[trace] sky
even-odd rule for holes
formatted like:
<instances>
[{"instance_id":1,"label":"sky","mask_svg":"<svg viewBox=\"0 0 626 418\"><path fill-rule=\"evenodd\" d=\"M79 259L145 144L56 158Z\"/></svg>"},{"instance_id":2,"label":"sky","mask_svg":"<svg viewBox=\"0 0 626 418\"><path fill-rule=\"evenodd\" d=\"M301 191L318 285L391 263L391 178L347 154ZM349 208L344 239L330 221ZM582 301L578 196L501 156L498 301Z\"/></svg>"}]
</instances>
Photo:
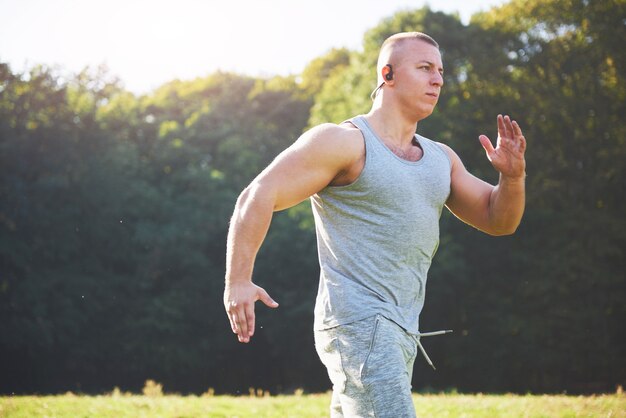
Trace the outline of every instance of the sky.
<instances>
[{"instance_id":1,"label":"sky","mask_svg":"<svg viewBox=\"0 0 626 418\"><path fill-rule=\"evenodd\" d=\"M399 10L416 9L428 4L431 9L448 13L457 13L465 24L472 14L506 2L501 0L444 0L427 2L422 0L173 0L0 0L0 62L8 63L13 72L21 72L39 64L49 65L67 73L76 73L87 67L94 68L104 64L111 74L120 78L124 87L136 94L144 94L173 79L187 80L208 75L218 70L235 72L257 77L300 73L309 62L333 48L360 49L364 33Z\"/></svg>"}]
</instances>

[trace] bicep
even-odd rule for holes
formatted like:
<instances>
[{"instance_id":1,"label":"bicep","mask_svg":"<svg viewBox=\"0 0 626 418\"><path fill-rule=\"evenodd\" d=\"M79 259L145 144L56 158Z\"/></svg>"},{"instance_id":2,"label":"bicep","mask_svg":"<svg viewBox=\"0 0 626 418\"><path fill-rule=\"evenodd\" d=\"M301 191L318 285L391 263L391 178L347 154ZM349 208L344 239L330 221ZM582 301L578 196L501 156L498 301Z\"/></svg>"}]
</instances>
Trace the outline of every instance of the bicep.
<instances>
[{"instance_id":1,"label":"bicep","mask_svg":"<svg viewBox=\"0 0 626 418\"><path fill-rule=\"evenodd\" d=\"M450 148L449 153L452 161L451 176L451 190L446 205L453 214L464 222L484 231L489 228L489 211L491 195L494 187L488 183L474 176L466 169L458 156Z\"/></svg>"},{"instance_id":2,"label":"bicep","mask_svg":"<svg viewBox=\"0 0 626 418\"><path fill-rule=\"evenodd\" d=\"M333 139L313 134L305 134L291 146L280 154L253 182L273 199L275 212L296 205L327 186L337 175L345 164L345 158L339 150L332 146Z\"/></svg>"}]
</instances>

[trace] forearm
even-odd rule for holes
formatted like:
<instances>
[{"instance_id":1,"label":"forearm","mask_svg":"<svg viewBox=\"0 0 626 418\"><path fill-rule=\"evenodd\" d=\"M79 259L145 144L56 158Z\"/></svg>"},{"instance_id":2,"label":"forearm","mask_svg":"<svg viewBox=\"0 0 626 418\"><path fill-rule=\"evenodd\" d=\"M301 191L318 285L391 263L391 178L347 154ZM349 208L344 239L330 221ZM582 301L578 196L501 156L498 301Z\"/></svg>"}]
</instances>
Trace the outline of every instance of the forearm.
<instances>
[{"instance_id":1,"label":"forearm","mask_svg":"<svg viewBox=\"0 0 626 418\"><path fill-rule=\"evenodd\" d=\"M489 221L491 228L490 232L494 235L507 235L515 232L521 221L525 206L525 175L518 177L508 177L500 174L500 179L498 185L493 188L489 202Z\"/></svg>"},{"instance_id":2,"label":"forearm","mask_svg":"<svg viewBox=\"0 0 626 418\"><path fill-rule=\"evenodd\" d=\"M230 224L227 242L226 277L226 284L244 280L250 281L252 276L254 261L271 223L274 206L271 196L262 192L259 185L253 183L239 196Z\"/></svg>"}]
</instances>

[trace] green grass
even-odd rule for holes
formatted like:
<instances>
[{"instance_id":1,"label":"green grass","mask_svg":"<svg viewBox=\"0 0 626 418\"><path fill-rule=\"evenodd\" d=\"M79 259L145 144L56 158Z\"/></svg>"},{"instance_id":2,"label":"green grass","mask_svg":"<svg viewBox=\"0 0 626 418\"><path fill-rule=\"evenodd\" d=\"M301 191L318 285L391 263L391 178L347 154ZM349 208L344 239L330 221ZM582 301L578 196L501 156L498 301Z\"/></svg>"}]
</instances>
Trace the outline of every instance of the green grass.
<instances>
[{"instance_id":1,"label":"green grass","mask_svg":"<svg viewBox=\"0 0 626 418\"><path fill-rule=\"evenodd\" d=\"M14 396L0 397L0 418L39 417L77 418L82 417L156 417L273 417L277 418L298 417L327 417L330 394L264 396L258 397L152 395L154 396L122 394L118 391L108 395L88 396L69 394L57 396ZM442 394L436 395L415 395L413 399L420 418L432 417L443 418L449 417L468 418L504 417L537 418L549 417L570 418L580 417L626 418L626 396L619 394L590 396L479 395Z\"/></svg>"}]
</instances>

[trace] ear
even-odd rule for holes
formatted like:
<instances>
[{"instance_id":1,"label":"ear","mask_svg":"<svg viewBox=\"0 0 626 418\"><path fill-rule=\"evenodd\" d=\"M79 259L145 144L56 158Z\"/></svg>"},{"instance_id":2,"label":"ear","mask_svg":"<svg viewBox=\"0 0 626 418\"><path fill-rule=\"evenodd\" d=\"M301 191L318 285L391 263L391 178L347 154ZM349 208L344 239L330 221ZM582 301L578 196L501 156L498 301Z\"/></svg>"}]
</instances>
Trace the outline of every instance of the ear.
<instances>
[{"instance_id":1,"label":"ear","mask_svg":"<svg viewBox=\"0 0 626 418\"><path fill-rule=\"evenodd\" d=\"M386 83L390 84L389 83L393 81L393 70L391 64L386 64L381 70L381 74Z\"/></svg>"}]
</instances>

